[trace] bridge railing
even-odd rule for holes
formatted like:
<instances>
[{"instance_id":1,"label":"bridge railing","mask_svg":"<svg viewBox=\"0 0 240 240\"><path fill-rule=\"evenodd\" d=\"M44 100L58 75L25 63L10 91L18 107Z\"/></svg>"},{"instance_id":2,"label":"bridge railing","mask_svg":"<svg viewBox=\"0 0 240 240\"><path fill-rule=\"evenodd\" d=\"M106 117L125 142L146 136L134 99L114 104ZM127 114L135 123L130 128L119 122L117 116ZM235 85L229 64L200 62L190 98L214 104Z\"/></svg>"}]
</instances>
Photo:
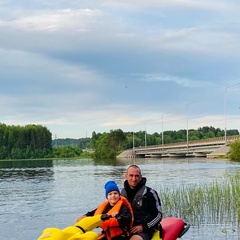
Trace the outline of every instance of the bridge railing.
<instances>
[{"instance_id":1,"label":"bridge railing","mask_svg":"<svg viewBox=\"0 0 240 240\"><path fill-rule=\"evenodd\" d=\"M219 137L217 138L212 138L200 140L189 141L188 144L189 147L195 146L199 146L209 144L213 145L214 144L221 144L221 145L225 144L225 137ZM147 149L149 150L152 149L161 148L168 149L166 148L182 147L186 147L188 143L184 142L179 142L177 143L172 143L156 145L152 145L140 147L134 147L134 151ZM235 136L231 136L227 137L227 142L231 142L240 139L240 135L233 135Z\"/></svg>"}]
</instances>

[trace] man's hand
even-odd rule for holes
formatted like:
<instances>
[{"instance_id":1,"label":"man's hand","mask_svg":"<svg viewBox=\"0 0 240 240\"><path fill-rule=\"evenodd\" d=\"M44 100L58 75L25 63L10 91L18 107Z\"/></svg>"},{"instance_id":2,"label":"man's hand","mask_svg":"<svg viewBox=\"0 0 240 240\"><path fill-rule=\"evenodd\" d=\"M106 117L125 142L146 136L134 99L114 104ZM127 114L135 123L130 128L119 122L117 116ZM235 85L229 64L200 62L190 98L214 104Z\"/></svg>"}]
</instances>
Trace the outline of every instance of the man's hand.
<instances>
[{"instance_id":1,"label":"man's hand","mask_svg":"<svg viewBox=\"0 0 240 240\"><path fill-rule=\"evenodd\" d=\"M131 234L138 234L142 232L143 232L143 226L141 225L136 226L132 227L131 232Z\"/></svg>"}]
</instances>

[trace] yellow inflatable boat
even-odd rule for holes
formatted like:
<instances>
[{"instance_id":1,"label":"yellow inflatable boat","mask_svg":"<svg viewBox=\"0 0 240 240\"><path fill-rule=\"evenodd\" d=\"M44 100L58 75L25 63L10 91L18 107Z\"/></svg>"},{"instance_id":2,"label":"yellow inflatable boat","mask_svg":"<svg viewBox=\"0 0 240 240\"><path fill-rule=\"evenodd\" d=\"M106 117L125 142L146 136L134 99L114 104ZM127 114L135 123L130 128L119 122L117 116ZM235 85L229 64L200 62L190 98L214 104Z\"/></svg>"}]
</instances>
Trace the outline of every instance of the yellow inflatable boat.
<instances>
[{"instance_id":1,"label":"yellow inflatable boat","mask_svg":"<svg viewBox=\"0 0 240 240\"><path fill-rule=\"evenodd\" d=\"M53 228L46 228L38 239L39 240L96 240L99 238L99 234L93 231L96 228L101 225L102 222L110 217L106 214L101 214L90 217L87 217L82 219L78 222L71 226L67 227L63 229ZM185 223L182 219L178 218L169 217L167 218L163 218L160 225L160 229L155 232L153 236L152 240L175 240L179 238L185 234L188 230L190 226L189 224Z\"/></svg>"}]
</instances>

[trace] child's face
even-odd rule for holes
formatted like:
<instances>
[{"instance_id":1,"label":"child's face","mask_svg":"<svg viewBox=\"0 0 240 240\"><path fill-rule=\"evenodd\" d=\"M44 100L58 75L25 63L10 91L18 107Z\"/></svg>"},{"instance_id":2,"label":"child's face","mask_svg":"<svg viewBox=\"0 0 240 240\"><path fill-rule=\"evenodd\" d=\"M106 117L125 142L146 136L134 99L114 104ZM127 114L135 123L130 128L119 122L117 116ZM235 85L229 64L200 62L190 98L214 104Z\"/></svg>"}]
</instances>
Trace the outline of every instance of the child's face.
<instances>
[{"instance_id":1,"label":"child's face","mask_svg":"<svg viewBox=\"0 0 240 240\"><path fill-rule=\"evenodd\" d=\"M119 200L120 196L120 193L119 195L118 191L113 191L109 192L107 196L107 200L109 201L110 205L112 205L117 204L115 203Z\"/></svg>"}]
</instances>

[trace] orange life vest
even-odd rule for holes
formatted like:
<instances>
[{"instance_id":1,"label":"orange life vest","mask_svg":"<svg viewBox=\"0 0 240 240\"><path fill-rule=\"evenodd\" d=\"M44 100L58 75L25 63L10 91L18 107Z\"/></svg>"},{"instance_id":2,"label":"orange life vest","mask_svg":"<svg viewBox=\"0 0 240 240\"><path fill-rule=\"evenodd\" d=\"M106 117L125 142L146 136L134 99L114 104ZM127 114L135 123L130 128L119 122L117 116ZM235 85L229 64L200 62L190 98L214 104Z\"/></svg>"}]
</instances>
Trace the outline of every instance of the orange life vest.
<instances>
[{"instance_id":1,"label":"orange life vest","mask_svg":"<svg viewBox=\"0 0 240 240\"><path fill-rule=\"evenodd\" d=\"M110 219L103 221L103 222L100 226L103 230L105 233L108 240L112 240L110 239L112 238L126 233L120 228L120 227L118 222L116 218L110 218ZM126 198L122 196L120 196L120 198L118 202L106 213L109 214L115 213L120 211L122 204L124 204L129 210L132 215L132 219L131 221L130 228L132 227L133 223L133 212L130 204ZM104 210L105 210L109 203L107 200L98 206L98 207L95 212L95 216L97 214L102 214Z\"/></svg>"}]
</instances>

